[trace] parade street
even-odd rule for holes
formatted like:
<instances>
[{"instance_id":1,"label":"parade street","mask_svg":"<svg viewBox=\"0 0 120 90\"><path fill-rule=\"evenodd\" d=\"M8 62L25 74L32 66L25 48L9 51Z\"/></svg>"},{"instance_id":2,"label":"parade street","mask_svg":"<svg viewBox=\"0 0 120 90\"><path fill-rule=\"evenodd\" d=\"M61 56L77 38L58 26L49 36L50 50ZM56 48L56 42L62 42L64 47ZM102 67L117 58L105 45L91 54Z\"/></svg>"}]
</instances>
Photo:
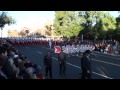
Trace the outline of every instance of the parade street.
<instances>
[{"instance_id":1,"label":"parade street","mask_svg":"<svg viewBox=\"0 0 120 90\"><path fill-rule=\"evenodd\" d=\"M14 47L20 52L26 56L28 57L28 58L31 62L41 66L42 70L42 71L45 77L45 70L43 60L44 56L47 52L49 50L51 51L52 57L52 67L53 79L80 79L81 77L81 58L80 54L79 56L74 55L73 57L73 55L67 56L67 62L66 71L66 75L59 75L59 65L57 57L57 55L54 50L54 48L50 49L48 47L36 46L30 46L22 47L18 46ZM91 56L92 58L92 64L91 62L92 68L92 79L120 79L120 56L109 55L96 52L92 52Z\"/></svg>"}]
</instances>

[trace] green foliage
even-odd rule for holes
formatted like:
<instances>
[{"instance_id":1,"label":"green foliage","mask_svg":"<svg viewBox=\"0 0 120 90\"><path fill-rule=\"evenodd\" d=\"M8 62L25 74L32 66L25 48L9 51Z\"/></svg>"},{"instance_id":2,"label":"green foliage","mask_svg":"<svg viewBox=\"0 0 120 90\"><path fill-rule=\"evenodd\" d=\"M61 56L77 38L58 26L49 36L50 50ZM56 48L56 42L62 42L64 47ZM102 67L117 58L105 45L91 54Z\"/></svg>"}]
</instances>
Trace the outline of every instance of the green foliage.
<instances>
[{"instance_id":1,"label":"green foliage","mask_svg":"<svg viewBox=\"0 0 120 90\"><path fill-rule=\"evenodd\" d=\"M114 33L113 36L114 39L120 40L120 17L119 15L116 19L117 24L116 22L116 28L113 33Z\"/></svg>"},{"instance_id":2,"label":"green foliage","mask_svg":"<svg viewBox=\"0 0 120 90\"><path fill-rule=\"evenodd\" d=\"M1 30L3 30L3 29L6 24L9 25L10 25L15 23L15 20L10 16L8 16L6 12L2 12L0 15L0 26ZM2 32L1 33L1 39L2 37Z\"/></svg>"},{"instance_id":3,"label":"green foliage","mask_svg":"<svg viewBox=\"0 0 120 90\"><path fill-rule=\"evenodd\" d=\"M15 23L15 20L10 16L8 16L6 12L2 12L0 15L0 28L3 29L6 24L10 25Z\"/></svg>"},{"instance_id":4,"label":"green foliage","mask_svg":"<svg viewBox=\"0 0 120 90\"><path fill-rule=\"evenodd\" d=\"M119 28L120 30L120 23L117 23L118 21L120 22L120 20L118 19L116 19L109 14L109 12L97 11L56 11L55 14L55 18L54 23L55 29L58 35L63 35L65 37L75 37L79 36L80 37L83 33L84 38L87 39L105 39L110 38L111 40L114 36L114 35L116 31L117 33L116 28Z\"/></svg>"},{"instance_id":5,"label":"green foliage","mask_svg":"<svg viewBox=\"0 0 120 90\"><path fill-rule=\"evenodd\" d=\"M79 25L81 24L76 20L78 20L78 16L76 12L74 11L56 11L55 16L56 17L54 21L55 30L58 36L59 35L63 35L65 37L71 37L78 36L79 33L82 28L83 27Z\"/></svg>"}]
</instances>

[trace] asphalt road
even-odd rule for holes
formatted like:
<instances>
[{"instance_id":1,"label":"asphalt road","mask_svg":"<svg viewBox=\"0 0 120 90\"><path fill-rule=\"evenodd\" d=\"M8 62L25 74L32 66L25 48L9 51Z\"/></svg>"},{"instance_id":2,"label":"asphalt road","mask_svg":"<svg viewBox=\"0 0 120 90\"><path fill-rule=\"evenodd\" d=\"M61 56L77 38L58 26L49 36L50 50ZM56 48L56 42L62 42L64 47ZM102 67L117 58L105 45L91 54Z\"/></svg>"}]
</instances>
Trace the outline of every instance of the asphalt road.
<instances>
[{"instance_id":1,"label":"asphalt road","mask_svg":"<svg viewBox=\"0 0 120 90\"><path fill-rule=\"evenodd\" d=\"M78 56L74 55L76 56L71 55L68 57L67 58L67 64L66 68L67 68L66 72L66 76L62 75L63 76L59 75L59 64L57 58L57 54L53 52L55 51L53 49L49 49L49 47L35 46L28 46L24 47L16 47L16 49L22 53L26 56L27 56L30 61L36 64L41 66L42 67L42 71L45 76L45 71L43 62L43 58L45 54L46 54L48 50L50 50L53 58L53 62L52 65L53 65L52 69L53 75L53 79L80 79L81 75L81 66L80 68L81 62L80 63L81 56ZM94 51L91 55L92 59L92 79L120 79L120 56L109 55L95 52Z\"/></svg>"}]
</instances>

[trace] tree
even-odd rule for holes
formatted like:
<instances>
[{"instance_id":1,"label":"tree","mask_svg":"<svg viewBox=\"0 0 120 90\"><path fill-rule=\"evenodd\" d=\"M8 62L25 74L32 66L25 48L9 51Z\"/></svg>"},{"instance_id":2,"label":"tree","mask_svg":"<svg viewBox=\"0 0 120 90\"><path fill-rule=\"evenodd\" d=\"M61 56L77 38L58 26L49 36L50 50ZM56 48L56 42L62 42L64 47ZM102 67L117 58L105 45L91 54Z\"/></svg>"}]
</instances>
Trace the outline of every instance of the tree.
<instances>
[{"instance_id":1,"label":"tree","mask_svg":"<svg viewBox=\"0 0 120 90\"><path fill-rule=\"evenodd\" d=\"M46 30L45 33L49 36L53 35L52 34L53 27L52 29L53 26L51 22L47 21L45 25Z\"/></svg>"},{"instance_id":2,"label":"tree","mask_svg":"<svg viewBox=\"0 0 120 90\"><path fill-rule=\"evenodd\" d=\"M119 40L120 42L120 17L119 15L116 19L116 28L113 35L114 39Z\"/></svg>"},{"instance_id":3,"label":"tree","mask_svg":"<svg viewBox=\"0 0 120 90\"><path fill-rule=\"evenodd\" d=\"M0 15L0 22L1 34L1 39L2 37L2 31L5 25L10 25L15 23L15 20L10 16L8 16L6 12L2 12Z\"/></svg>"},{"instance_id":4,"label":"tree","mask_svg":"<svg viewBox=\"0 0 120 90\"><path fill-rule=\"evenodd\" d=\"M81 21L81 25L85 28L79 33L84 34L84 36L87 36L84 38L89 39L94 39L98 38L99 39L108 38L112 38L112 35L107 35L109 34L107 33L111 34L112 31L110 30L115 30L116 26L116 24L115 26L116 22L115 18L114 18L108 13L101 11L81 11L83 12L79 12L79 17Z\"/></svg>"},{"instance_id":5,"label":"tree","mask_svg":"<svg viewBox=\"0 0 120 90\"><path fill-rule=\"evenodd\" d=\"M80 31L82 27L79 25L78 18L78 13L75 11L56 11L55 14L55 18L54 22L55 30L57 35L61 35L65 37L74 37L78 36L79 32Z\"/></svg>"},{"instance_id":6,"label":"tree","mask_svg":"<svg viewBox=\"0 0 120 90\"><path fill-rule=\"evenodd\" d=\"M82 29L79 35L79 36L84 35L84 38L87 39L89 38L90 39L94 36L91 37L92 34L93 36L93 31L92 31L94 23L95 23L95 19L97 19L95 17L97 12L95 11L79 11L78 13L80 24L83 28L84 26L83 31Z\"/></svg>"},{"instance_id":7,"label":"tree","mask_svg":"<svg viewBox=\"0 0 120 90\"><path fill-rule=\"evenodd\" d=\"M104 13L99 17L99 21L100 20L102 24L101 23L101 28L97 28L99 29L103 29L98 31L100 31L99 36L100 39L102 36L102 39L112 39L113 34L112 36L113 32L113 30L117 29L116 28L116 21L114 17L112 17L109 13L105 13L101 12Z\"/></svg>"},{"instance_id":8,"label":"tree","mask_svg":"<svg viewBox=\"0 0 120 90\"><path fill-rule=\"evenodd\" d=\"M111 38L109 39L113 38L113 33L116 28L116 22L115 18L111 16L108 12L98 11L56 11L55 14L55 18L54 22L55 30L58 36L59 35L63 35L65 37L75 37L73 36L77 37L77 36L81 37L81 35L83 35L85 39L90 39L94 40L98 38L99 39L104 39Z\"/></svg>"}]
</instances>

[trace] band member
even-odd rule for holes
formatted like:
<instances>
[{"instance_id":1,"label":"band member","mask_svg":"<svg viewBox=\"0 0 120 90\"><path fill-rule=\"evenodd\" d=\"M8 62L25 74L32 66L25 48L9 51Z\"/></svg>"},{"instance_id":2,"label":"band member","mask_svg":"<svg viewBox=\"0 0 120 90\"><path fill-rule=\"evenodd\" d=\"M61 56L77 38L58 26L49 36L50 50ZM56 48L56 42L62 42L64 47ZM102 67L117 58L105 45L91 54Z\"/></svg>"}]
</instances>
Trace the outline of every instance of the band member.
<instances>
[{"instance_id":1,"label":"band member","mask_svg":"<svg viewBox=\"0 0 120 90\"><path fill-rule=\"evenodd\" d=\"M50 49L51 49L52 43L50 39L49 44Z\"/></svg>"},{"instance_id":2,"label":"band member","mask_svg":"<svg viewBox=\"0 0 120 90\"><path fill-rule=\"evenodd\" d=\"M58 55L58 59L60 68L60 75L64 74L65 76L66 74L66 56L64 52L63 51L62 49L61 51Z\"/></svg>"},{"instance_id":3,"label":"band member","mask_svg":"<svg viewBox=\"0 0 120 90\"><path fill-rule=\"evenodd\" d=\"M83 54L83 55L81 59L81 63L82 75L81 79L91 79L91 61L90 54L90 50L86 50Z\"/></svg>"},{"instance_id":4,"label":"band member","mask_svg":"<svg viewBox=\"0 0 120 90\"><path fill-rule=\"evenodd\" d=\"M44 56L44 64L46 72L46 76L48 77L48 73L49 71L50 79L52 79L52 57L50 53L50 51L49 51L46 53L48 54Z\"/></svg>"}]
</instances>

